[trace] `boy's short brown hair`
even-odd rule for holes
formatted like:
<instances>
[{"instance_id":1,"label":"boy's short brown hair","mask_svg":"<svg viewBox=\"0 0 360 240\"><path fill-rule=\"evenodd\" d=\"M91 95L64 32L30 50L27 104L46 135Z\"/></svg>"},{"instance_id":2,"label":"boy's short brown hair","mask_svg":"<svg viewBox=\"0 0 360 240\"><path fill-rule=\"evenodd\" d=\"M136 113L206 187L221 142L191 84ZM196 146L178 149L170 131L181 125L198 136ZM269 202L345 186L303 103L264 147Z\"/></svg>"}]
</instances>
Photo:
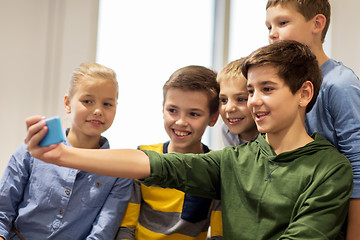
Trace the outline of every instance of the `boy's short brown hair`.
<instances>
[{"instance_id":1,"label":"boy's short brown hair","mask_svg":"<svg viewBox=\"0 0 360 240\"><path fill-rule=\"evenodd\" d=\"M170 77L168 81L164 84L163 89L163 96L165 102L167 91L170 89L174 88L186 91L200 91L204 92L207 96L209 101L208 103L210 112L210 116L214 114L218 111L219 105L219 96L220 88L218 83L216 80L216 72L203 66L191 65L179 69L174 72Z\"/></svg>"},{"instance_id":2,"label":"boy's short brown hair","mask_svg":"<svg viewBox=\"0 0 360 240\"><path fill-rule=\"evenodd\" d=\"M276 68L278 76L283 79L286 85L288 85L293 94L294 94L300 89L304 82L309 81L313 84L314 90L314 94L306 109L306 113L310 111L315 103L322 81L322 74L316 57L306 45L292 40L282 40L261 48L250 54L243 62L242 67L242 71L245 77L247 78L249 67L269 65Z\"/></svg>"},{"instance_id":3,"label":"boy's short brown hair","mask_svg":"<svg viewBox=\"0 0 360 240\"><path fill-rule=\"evenodd\" d=\"M246 79L243 75L241 70L241 66L243 61L245 58L241 58L228 63L217 75L217 81L220 85L223 82L227 82L228 80L233 79L242 80L242 79L246 81Z\"/></svg>"},{"instance_id":4,"label":"boy's short brown hair","mask_svg":"<svg viewBox=\"0 0 360 240\"><path fill-rule=\"evenodd\" d=\"M311 20L312 18L318 14L321 14L325 16L326 20L325 26L322 32L322 34L321 39L323 43L330 24L331 11L331 7L329 1L327 0L268 0L266 7L266 10L267 8L276 6L279 4L282 6L287 6L285 5L291 4L298 12L304 16L307 21Z\"/></svg>"}]
</instances>

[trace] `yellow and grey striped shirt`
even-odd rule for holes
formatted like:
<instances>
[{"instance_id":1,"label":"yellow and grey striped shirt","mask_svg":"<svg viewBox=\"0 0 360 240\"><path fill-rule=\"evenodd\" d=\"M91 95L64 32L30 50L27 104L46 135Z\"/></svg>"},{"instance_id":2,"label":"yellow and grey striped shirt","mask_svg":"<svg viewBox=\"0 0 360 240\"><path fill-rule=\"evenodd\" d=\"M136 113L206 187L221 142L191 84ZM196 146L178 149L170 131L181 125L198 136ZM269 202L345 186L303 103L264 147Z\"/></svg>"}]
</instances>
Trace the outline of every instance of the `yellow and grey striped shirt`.
<instances>
[{"instance_id":1,"label":"yellow and grey striped shirt","mask_svg":"<svg viewBox=\"0 0 360 240\"><path fill-rule=\"evenodd\" d=\"M132 196L129 203L116 239L119 240L129 239L148 240L166 239L169 240L205 240L209 236L210 239L222 239L222 229L221 208L220 201L189 195L175 189L156 187L158 186L146 186L137 181L134 181L134 187ZM169 142L152 145L145 145L139 146L139 149L153 150L159 153L167 153L167 150ZM209 148L204 144L204 152L209 152Z\"/></svg>"}]
</instances>

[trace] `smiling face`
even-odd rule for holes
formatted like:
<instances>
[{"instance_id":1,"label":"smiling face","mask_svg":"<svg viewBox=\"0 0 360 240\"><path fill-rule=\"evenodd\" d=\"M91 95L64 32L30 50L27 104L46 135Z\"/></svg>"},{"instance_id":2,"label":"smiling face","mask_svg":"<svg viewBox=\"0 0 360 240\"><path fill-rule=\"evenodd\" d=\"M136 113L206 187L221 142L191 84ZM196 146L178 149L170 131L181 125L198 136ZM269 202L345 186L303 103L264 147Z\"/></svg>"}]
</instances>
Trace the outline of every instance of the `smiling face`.
<instances>
[{"instance_id":1,"label":"smiling face","mask_svg":"<svg viewBox=\"0 0 360 240\"><path fill-rule=\"evenodd\" d=\"M164 100L163 113L165 130L170 138L170 142L168 152L191 153L198 153L202 152L203 146L202 148L201 139L203 134L207 126L213 126L216 122L218 114L211 117L210 114L208 99L207 95L201 91L186 91L175 88L172 88L168 90Z\"/></svg>"},{"instance_id":2,"label":"smiling face","mask_svg":"<svg viewBox=\"0 0 360 240\"><path fill-rule=\"evenodd\" d=\"M277 4L277 5L270 7L266 10L266 20L265 24L269 31L269 43L271 44L277 41L282 40L294 40L307 45L311 48L313 44L313 21L311 20L307 21L303 15L301 14L290 4L283 6L281 4Z\"/></svg>"},{"instance_id":3,"label":"smiling face","mask_svg":"<svg viewBox=\"0 0 360 240\"><path fill-rule=\"evenodd\" d=\"M290 89L281 78L278 77L277 70L272 66L267 65L263 66L254 66L249 68L248 75L248 83L247 87L249 93L248 106L255 120L259 132L270 134L282 134L300 126L301 128L302 121L301 114L306 114L299 111L300 94L298 93L293 94Z\"/></svg>"},{"instance_id":4,"label":"smiling face","mask_svg":"<svg viewBox=\"0 0 360 240\"><path fill-rule=\"evenodd\" d=\"M101 134L111 126L115 116L116 111L117 95L118 97L117 85L111 80L99 78L88 78L81 80L80 84L77 85L71 98L69 96L65 96L65 109L72 116L71 121L71 129L68 137L76 135L76 139L99 138Z\"/></svg>"},{"instance_id":5,"label":"smiling face","mask_svg":"<svg viewBox=\"0 0 360 240\"><path fill-rule=\"evenodd\" d=\"M258 132L257 131L255 123L249 110L247 106L248 95L247 86L246 88L247 82L245 78L240 79L235 77L225 81L221 81L220 86L220 106L219 111L224 123L226 124L232 134L240 135L240 138L247 141L254 139Z\"/></svg>"}]
</instances>

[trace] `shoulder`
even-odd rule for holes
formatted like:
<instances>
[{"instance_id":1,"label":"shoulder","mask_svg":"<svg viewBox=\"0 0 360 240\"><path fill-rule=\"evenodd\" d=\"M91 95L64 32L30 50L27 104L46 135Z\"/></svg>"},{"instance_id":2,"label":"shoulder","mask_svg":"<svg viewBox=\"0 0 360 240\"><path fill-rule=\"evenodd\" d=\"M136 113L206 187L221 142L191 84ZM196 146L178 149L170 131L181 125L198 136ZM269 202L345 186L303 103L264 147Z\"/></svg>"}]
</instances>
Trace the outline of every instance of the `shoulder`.
<instances>
[{"instance_id":1,"label":"shoulder","mask_svg":"<svg viewBox=\"0 0 360 240\"><path fill-rule=\"evenodd\" d=\"M33 161L34 158L31 155L27 149L27 145L24 143L22 143L16 150L12 155L12 159L13 158L18 161Z\"/></svg>"},{"instance_id":2,"label":"shoulder","mask_svg":"<svg viewBox=\"0 0 360 240\"><path fill-rule=\"evenodd\" d=\"M312 136L314 140L312 144L311 144L314 150L315 149L316 150L314 154L315 157L316 155L316 159L322 159L325 164L328 165L334 164L336 165L340 164L341 165L346 165L351 168L351 165L348 159L336 149L336 147L332 144L324 137L318 133L316 133Z\"/></svg>"},{"instance_id":3,"label":"shoulder","mask_svg":"<svg viewBox=\"0 0 360 240\"><path fill-rule=\"evenodd\" d=\"M323 75L323 79L324 83L332 85L343 88L348 86L355 85L353 84L360 86L360 82L358 77L354 72L353 70L346 66L343 63L330 59L324 63L321 67L321 68Z\"/></svg>"}]
</instances>

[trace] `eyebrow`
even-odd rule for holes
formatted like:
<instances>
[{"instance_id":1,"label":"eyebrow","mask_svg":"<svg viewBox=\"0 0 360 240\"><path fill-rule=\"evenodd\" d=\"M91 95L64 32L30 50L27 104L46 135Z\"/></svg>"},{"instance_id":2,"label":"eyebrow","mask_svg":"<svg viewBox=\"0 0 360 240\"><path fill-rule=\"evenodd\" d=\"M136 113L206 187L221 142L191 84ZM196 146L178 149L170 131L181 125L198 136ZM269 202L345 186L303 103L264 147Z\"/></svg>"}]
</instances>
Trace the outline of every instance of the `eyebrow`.
<instances>
[{"instance_id":1,"label":"eyebrow","mask_svg":"<svg viewBox=\"0 0 360 240\"><path fill-rule=\"evenodd\" d=\"M265 81L260 82L260 85L263 86L272 84L275 85L279 84L273 81L267 80ZM252 84L247 84L247 87L252 87Z\"/></svg>"},{"instance_id":2,"label":"eyebrow","mask_svg":"<svg viewBox=\"0 0 360 240\"><path fill-rule=\"evenodd\" d=\"M96 97L92 94L86 94L81 96L79 97ZM110 101L118 101L114 98L105 98L105 100Z\"/></svg>"},{"instance_id":3,"label":"eyebrow","mask_svg":"<svg viewBox=\"0 0 360 240\"><path fill-rule=\"evenodd\" d=\"M205 112L205 111L199 108L191 108L189 109L185 109L188 111L196 111ZM171 104L167 105L165 104L166 107L176 108L180 108L178 106Z\"/></svg>"},{"instance_id":4,"label":"eyebrow","mask_svg":"<svg viewBox=\"0 0 360 240\"><path fill-rule=\"evenodd\" d=\"M246 89L241 91L240 91L234 94L231 94L237 96L239 95L243 95L246 94L247 96L248 93ZM223 94L220 92L219 96L221 97L222 96L229 96L227 94Z\"/></svg>"}]
</instances>

